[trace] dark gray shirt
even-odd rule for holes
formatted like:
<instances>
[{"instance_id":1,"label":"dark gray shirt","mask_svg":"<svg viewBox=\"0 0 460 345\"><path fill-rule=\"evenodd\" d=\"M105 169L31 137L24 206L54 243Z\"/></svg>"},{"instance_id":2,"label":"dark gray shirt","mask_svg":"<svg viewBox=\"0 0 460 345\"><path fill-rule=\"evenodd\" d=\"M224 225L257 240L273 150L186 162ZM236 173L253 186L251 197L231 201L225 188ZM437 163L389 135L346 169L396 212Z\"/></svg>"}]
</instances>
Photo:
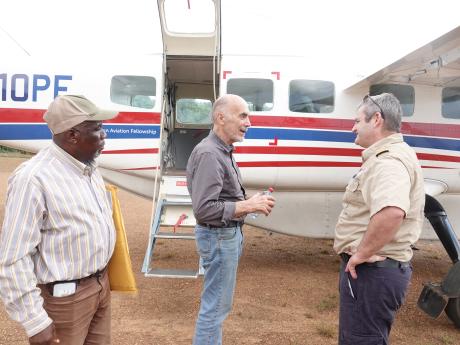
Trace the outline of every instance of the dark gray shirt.
<instances>
[{"instance_id":1,"label":"dark gray shirt","mask_svg":"<svg viewBox=\"0 0 460 345\"><path fill-rule=\"evenodd\" d=\"M235 202L240 201L245 199L245 193L242 185L240 172L232 155L233 145L227 145L211 130L210 134L195 147L188 161L187 168L187 186L192 199L193 211L198 224L209 224L213 226L220 227L228 225L228 221L235 220L242 221L244 217L238 218L234 218L235 208Z\"/></svg>"}]
</instances>

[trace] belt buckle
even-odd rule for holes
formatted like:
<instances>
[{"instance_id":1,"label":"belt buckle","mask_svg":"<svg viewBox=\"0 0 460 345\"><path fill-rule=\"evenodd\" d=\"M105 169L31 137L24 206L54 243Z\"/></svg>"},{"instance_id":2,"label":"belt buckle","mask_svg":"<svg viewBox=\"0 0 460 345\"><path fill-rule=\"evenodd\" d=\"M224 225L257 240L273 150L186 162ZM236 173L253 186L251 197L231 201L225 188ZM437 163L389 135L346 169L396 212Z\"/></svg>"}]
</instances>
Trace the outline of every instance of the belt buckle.
<instances>
[{"instance_id":1,"label":"belt buckle","mask_svg":"<svg viewBox=\"0 0 460 345\"><path fill-rule=\"evenodd\" d=\"M231 228L239 226L238 225L238 221L232 220L228 221L228 222L226 226L227 227Z\"/></svg>"},{"instance_id":2,"label":"belt buckle","mask_svg":"<svg viewBox=\"0 0 460 345\"><path fill-rule=\"evenodd\" d=\"M94 273L87 278L89 278L94 277L98 279L103 275L107 267L106 265L105 267L99 270L99 269Z\"/></svg>"}]
</instances>

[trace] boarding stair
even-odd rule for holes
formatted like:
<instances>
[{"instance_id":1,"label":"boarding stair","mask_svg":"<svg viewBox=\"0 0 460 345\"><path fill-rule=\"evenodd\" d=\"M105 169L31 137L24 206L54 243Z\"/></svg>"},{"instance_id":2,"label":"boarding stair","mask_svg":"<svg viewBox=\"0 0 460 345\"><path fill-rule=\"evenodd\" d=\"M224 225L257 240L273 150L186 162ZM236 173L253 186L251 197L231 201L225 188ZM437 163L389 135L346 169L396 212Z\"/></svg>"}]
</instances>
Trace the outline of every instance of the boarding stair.
<instances>
[{"instance_id":1,"label":"boarding stair","mask_svg":"<svg viewBox=\"0 0 460 345\"><path fill-rule=\"evenodd\" d=\"M191 199L187 189L185 176L169 176L163 175L161 179L157 201L150 231L149 240L143 263L142 270L146 277L171 278L197 278L204 273L199 259L197 269L166 268L156 267L159 266L161 259L154 259L154 250L159 241L195 240L194 228L196 223L193 213Z\"/></svg>"}]
</instances>

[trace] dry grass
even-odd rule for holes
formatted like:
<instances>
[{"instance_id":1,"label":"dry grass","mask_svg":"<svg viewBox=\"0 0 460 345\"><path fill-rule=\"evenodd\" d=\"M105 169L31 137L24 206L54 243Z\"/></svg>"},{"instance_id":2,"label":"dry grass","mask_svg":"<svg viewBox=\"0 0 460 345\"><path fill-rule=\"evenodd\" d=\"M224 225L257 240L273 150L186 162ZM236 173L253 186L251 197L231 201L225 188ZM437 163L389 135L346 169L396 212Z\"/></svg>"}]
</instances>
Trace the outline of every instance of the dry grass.
<instances>
[{"instance_id":1,"label":"dry grass","mask_svg":"<svg viewBox=\"0 0 460 345\"><path fill-rule=\"evenodd\" d=\"M322 337L330 339L335 339L337 336L335 327L329 324L321 324L315 328L318 334Z\"/></svg>"},{"instance_id":2,"label":"dry grass","mask_svg":"<svg viewBox=\"0 0 460 345\"><path fill-rule=\"evenodd\" d=\"M338 307L338 295L334 294L330 294L325 297L326 298L321 299L319 303L317 304L316 309L321 312L326 312L336 310Z\"/></svg>"}]
</instances>

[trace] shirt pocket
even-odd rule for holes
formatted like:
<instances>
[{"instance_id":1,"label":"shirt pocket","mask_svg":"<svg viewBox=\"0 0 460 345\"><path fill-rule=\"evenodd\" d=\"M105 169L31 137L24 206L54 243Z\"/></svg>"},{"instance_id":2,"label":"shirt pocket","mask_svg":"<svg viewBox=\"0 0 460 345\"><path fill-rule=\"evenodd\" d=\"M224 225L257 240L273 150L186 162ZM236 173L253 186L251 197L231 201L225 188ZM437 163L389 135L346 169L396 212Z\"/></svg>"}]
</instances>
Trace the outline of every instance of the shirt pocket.
<instances>
[{"instance_id":1,"label":"shirt pocket","mask_svg":"<svg viewBox=\"0 0 460 345\"><path fill-rule=\"evenodd\" d=\"M348 184L346 188L346 191L350 193L354 193L355 192L359 189L360 185L360 181L359 178L353 177Z\"/></svg>"},{"instance_id":2,"label":"shirt pocket","mask_svg":"<svg viewBox=\"0 0 460 345\"><path fill-rule=\"evenodd\" d=\"M362 174L356 174L350 181L347 186L345 192L343 200L345 205L343 206L347 207L350 205L358 205L363 203L362 188Z\"/></svg>"}]
</instances>

